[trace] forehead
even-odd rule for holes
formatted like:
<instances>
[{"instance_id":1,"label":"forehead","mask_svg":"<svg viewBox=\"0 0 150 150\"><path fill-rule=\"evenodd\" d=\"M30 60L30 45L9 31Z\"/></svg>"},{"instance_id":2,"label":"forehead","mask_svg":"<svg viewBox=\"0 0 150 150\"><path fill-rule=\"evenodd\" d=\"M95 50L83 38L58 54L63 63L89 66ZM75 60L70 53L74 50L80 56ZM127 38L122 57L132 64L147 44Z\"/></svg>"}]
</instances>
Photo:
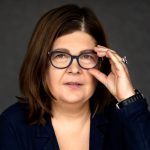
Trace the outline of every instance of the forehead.
<instances>
[{"instance_id":1,"label":"forehead","mask_svg":"<svg viewBox=\"0 0 150 150\"><path fill-rule=\"evenodd\" d=\"M68 34L62 36L58 38L54 41L52 49L54 49L63 48L68 49L72 51L78 51L86 49L93 49L94 47L95 45L96 47L96 42L93 37L86 33L81 31L78 31Z\"/></svg>"}]
</instances>

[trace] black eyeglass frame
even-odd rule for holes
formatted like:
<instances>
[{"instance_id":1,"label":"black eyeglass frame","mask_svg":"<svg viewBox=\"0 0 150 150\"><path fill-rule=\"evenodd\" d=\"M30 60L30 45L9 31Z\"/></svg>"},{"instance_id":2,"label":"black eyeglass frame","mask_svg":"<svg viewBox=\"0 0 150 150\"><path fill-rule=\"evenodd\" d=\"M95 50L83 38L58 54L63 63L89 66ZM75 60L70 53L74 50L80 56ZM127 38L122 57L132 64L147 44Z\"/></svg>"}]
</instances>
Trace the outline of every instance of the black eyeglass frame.
<instances>
[{"instance_id":1,"label":"black eyeglass frame","mask_svg":"<svg viewBox=\"0 0 150 150\"><path fill-rule=\"evenodd\" d=\"M53 66L58 69L64 69L69 67L72 63L74 59L76 59L79 66L84 69L91 69L96 67L97 65L98 67L98 65L103 59L100 57L96 57L98 58L96 63L95 66L91 67L92 68L86 68L81 65L79 61L79 59L82 55L89 54L93 54L93 53L97 55L96 52L91 52L93 51L89 52L86 52L82 53L77 56L78 55L72 55L66 52L62 52L62 51L57 50L55 51L48 51L48 54L50 62L52 65ZM54 65L51 59L51 55L52 57L53 53L57 53L57 52L66 54L70 56L71 58L70 62L69 63L66 67L58 67Z\"/></svg>"}]
</instances>

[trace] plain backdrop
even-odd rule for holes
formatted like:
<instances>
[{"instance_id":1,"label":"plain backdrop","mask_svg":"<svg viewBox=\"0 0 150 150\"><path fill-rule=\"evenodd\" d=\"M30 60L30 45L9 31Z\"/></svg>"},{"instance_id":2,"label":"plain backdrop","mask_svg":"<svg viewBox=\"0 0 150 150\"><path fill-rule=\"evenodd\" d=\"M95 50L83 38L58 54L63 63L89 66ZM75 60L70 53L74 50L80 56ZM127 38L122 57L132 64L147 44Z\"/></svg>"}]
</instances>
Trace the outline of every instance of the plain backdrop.
<instances>
[{"instance_id":1,"label":"plain backdrop","mask_svg":"<svg viewBox=\"0 0 150 150\"><path fill-rule=\"evenodd\" d=\"M19 95L18 80L18 76L20 67L26 51L28 43L35 25L39 19L44 13L53 8L59 6L63 4L72 3L78 4L82 6L87 6L93 9L102 23L108 38L111 48L115 50L122 56L126 55L128 59L128 66L133 83L135 88L140 89L144 94L147 100L150 105L150 38L150 0L84 0L86 1L80 0L28 0L0 0L0 113L10 105L18 100L14 96Z\"/></svg>"}]
</instances>

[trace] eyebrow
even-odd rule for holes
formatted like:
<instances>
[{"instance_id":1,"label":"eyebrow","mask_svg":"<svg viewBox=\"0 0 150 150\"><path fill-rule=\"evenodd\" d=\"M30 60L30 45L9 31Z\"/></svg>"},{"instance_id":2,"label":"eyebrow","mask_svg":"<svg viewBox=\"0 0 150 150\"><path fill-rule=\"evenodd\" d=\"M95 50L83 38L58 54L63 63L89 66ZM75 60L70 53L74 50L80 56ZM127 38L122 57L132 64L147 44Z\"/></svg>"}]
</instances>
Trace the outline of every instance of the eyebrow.
<instances>
[{"instance_id":1,"label":"eyebrow","mask_svg":"<svg viewBox=\"0 0 150 150\"><path fill-rule=\"evenodd\" d=\"M93 54L94 50L95 49L84 49L86 50L82 50L80 53L80 54L85 53L92 52Z\"/></svg>"},{"instance_id":2,"label":"eyebrow","mask_svg":"<svg viewBox=\"0 0 150 150\"><path fill-rule=\"evenodd\" d=\"M57 48L59 49L55 49L51 51L58 51L65 52L70 54L70 51L68 49L64 48ZM79 54L91 52L95 52L94 49L84 49L86 50L81 50Z\"/></svg>"}]
</instances>

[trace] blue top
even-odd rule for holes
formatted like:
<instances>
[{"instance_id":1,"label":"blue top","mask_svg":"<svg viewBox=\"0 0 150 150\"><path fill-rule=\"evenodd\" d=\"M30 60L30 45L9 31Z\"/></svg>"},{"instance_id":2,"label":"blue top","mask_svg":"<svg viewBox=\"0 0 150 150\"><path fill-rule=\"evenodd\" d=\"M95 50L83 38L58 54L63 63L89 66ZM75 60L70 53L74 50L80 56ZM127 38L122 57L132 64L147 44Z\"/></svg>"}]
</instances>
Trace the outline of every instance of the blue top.
<instances>
[{"instance_id":1,"label":"blue top","mask_svg":"<svg viewBox=\"0 0 150 150\"><path fill-rule=\"evenodd\" d=\"M108 113L103 113L97 114L91 119L90 134L90 150L150 150L150 113L147 108L147 104L145 99L140 99L118 110L113 103L107 112ZM35 125L29 125L26 121L27 112L26 105L20 103L16 103L10 107L0 115L0 150L59 150L58 144L52 124L50 119L47 118L47 122L45 126Z\"/></svg>"}]
</instances>

